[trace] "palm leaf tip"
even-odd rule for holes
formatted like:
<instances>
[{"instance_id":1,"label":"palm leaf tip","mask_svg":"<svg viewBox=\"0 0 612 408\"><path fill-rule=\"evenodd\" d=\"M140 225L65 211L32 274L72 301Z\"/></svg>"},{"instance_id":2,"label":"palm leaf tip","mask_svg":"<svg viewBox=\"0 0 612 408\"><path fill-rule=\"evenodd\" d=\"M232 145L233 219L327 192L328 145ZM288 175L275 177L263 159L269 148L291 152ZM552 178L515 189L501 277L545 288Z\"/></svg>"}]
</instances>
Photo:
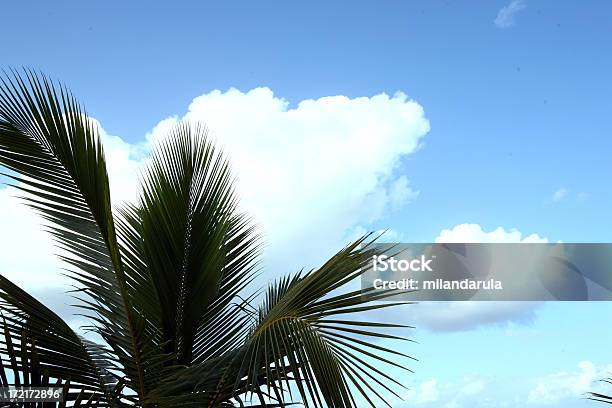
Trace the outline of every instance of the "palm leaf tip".
<instances>
[{"instance_id":1,"label":"palm leaf tip","mask_svg":"<svg viewBox=\"0 0 612 408\"><path fill-rule=\"evenodd\" d=\"M586 399L593 400L598 402L602 402L608 404L612 404L612 395L605 394L597 392L590 392L586 394ZM612 378L607 378L605 379L599 381L610 385L612 385Z\"/></svg>"},{"instance_id":2,"label":"palm leaf tip","mask_svg":"<svg viewBox=\"0 0 612 408\"><path fill-rule=\"evenodd\" d=\"M147 266L153 288L159 300L164 337L172 341L179 361L185 364L219 353L220 348L235 340L232 336L212 342L204 338L207 330L220 329L218 319L221 313L237 325L240 320L235 313L228 311L230 304L251 282L256 272L260 245L258 236L248 218L238 213L232 178L227 160L210 140L206 127L199 123L181 122L154 148L149 166L145 170L142 182L142 192L138 203L137 226L141 238L141 256Z\"/></svg>"}]
</instances>

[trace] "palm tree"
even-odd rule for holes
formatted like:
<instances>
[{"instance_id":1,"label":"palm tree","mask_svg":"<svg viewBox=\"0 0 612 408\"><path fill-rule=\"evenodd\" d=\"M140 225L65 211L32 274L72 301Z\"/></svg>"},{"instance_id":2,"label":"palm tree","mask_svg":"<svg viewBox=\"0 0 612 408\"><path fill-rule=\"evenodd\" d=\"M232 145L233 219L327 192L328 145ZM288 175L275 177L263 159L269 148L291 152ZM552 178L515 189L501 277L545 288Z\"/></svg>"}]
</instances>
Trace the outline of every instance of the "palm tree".
<instances>
[{"instance_id":1,"label":"palm tree","mask_svg":"<svg viewBox=\"0 0 612 408\"><path fill-rule=\"evenodd\" d=\"M372 408L378 405L401 384L385 370L392 366L404 369L407 355L381 345L378 339L402 339L387 333L386 329L403 326L357 320L354 314L397 304L377 302L390 294L366 290L340 291L336 290L358 277L373 253L368 235L349 245L315 270L278 279L261 294L262 305L252 306L257 296L248 294L257 271L261 244L252 222L238 210L227 161L210 140L203 125L180 123L154 150L142 178L139 200L113 210L104 153L96 128L69 91L40 74L27 70L5 74L0 82L0 164L12 171L8 176L23 193L24 201L43 217L68 266L68 275L74 280L81 310L91 323L85 328L96 334L97 342L79 335L51 310L0 274L1 387L14 384L63 387L67 402L59 406L157 407L196 406L200 407L285 406L295 401L311 407L355 407L359 398Z\"/></svg>"}]
</instances>

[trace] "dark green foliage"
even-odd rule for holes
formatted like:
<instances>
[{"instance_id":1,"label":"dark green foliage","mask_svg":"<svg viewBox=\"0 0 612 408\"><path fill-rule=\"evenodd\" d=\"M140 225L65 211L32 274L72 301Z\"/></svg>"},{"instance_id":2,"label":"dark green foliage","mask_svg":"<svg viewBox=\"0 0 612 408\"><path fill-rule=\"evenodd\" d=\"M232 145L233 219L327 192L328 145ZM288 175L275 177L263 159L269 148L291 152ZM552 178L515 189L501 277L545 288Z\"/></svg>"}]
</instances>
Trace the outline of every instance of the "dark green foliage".
<instances>
[{"instance_id":1,"label":"dark green foliage","mask_svg":"<svg viewBox=\"0 0 612 408\"><path fill-rule=\"evenodd\" d=\"M0 274L0 305L3 317L0 380L36 384L59 384L69 389L67 406L218 407L251 406L289 406L293 400L312 407L355 407L357 395L376 408L400 383L381 370L386 365L404 368L407 356L375 342L381 338L402 340L384 331L398 326L350 319L353 314L394 305L376 302L390 295L359 290L341 294L337 289L359 277L361 269L373 254L364 238L343 249L317 270L284 278L270 285L259 308L252 306L255 296L248 293L256 272L261 243L250 220L238 212L228 164L208 138L204 126L182 122L155 149L143 175L139 201L113 210L103 149L95 127L70 93L39 75L26 71L22 76L14 72L4 76L0 85L0 164L13 171L26 203L45 219L77 286L82 308L101 344L82 339L57 315Z\"/></svg>"}]
</instances>

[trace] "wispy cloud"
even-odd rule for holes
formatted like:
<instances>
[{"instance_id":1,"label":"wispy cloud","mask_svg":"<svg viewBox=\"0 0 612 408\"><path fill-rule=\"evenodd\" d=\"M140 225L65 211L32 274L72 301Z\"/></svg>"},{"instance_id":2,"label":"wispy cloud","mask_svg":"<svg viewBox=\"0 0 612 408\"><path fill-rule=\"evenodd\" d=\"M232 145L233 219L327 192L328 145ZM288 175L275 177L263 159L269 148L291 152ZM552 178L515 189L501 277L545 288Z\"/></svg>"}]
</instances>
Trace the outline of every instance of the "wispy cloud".
<instances>
[{"instance_id":1,"label":"wispy cloud","mask_svg":"<svg viewBox=\"0 0 612 408\"><path fill-rule=\"evenodd\" d=\"M569 192L570 191L566 188L559 188L553 193L552 200L554 202L558 202L562 200L568 196Z\"/></svg>"},{"instance_id":2,"label":"wispy cloud","mask_svg":"<svg viewBox=\"0 0 612 408\"><path fill-rule=\"evenodd\" d=\"M499 11L497 16L495 20L495 25L500 28L507 28L511 27L515 25L515 19L516 15L527 7L526 1L522 0L512 0L511 3L504 7Z\"/></svg>"},{"instance_id":3,"label":"wispy cloud","mask_svg":"<svg viewBox=\"0 0 612 408\"><path fill-rule=\"evenodd\" d=\"M541 378L537 380L536 386L529 393L528 398L528 402L534 404L551 404L558 403L581 397L588 391L601 391L597 388L602 385L597 381L607 376L612 368L612 365L602 366L596 366L592 361L583 361L578 364L579 371L568 372L566 371L557 372Z\"/></svg>"},{"instance_id":4,"label":"wispy cloud","mask_svg":"<svg viewBox=\"0 0 612 408\"><path fill-rule=\"evenodd\" d=\"M583 202L589 199L589 194L585 192L579 192L577 195L577 199L579 202Z\"/></svg>"},{"instance_id":5,"label":"wispy cloud","mask_svg":"<svg viewBox=\"0 0 612 408\"><path fill-rule=\"evenodd\" d=\"M590 391L599 392L604 392L609 389L607 385L598 380L609 375L612 365L608 364L596 364L590 361L582 361L574 368L549 373L543 375L527 376L522 380L516 380L509 384L495 377L483 375L477 376L467 375L462 378L434 378L424 379L414 384L403 396L404 401L392 404L393 407L404 408L414 407L427 408L437 408L490 407L494 408L525 407L571 408L586 407L591 406L584 399L585 393Z\"/></svg>"},{"instance_id":6,"label":"wispy cloud","mask_svg":"<svg viewBox=\"0 0 612 408\"><path fill-rule=\"evenodd\" d=\"M554 192L551 197L551 200L554 204L570 198L575 200L581 203L586 201L591 197L587 192L581 191L577 193L572 193L568 188L562 187Z\"/></svg>"}]
</instances>

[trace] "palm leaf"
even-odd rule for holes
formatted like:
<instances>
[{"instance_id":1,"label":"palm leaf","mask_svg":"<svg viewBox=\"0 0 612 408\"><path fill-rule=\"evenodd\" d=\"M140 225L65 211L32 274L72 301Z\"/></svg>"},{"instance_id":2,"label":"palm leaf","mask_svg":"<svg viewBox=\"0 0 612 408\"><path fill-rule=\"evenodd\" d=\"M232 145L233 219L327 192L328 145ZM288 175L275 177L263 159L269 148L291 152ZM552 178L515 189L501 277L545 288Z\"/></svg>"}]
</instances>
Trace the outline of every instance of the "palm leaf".
<instances>
[{"instance_id":1,"label":"palm leaf","mask_svg":"<svg viewBox=\"0 0 612 408\"><path fill-rule=\"evenodd\" d=\"M354 388L374 407L379 405L370 396L375 396L381 402L386 403L381 389L399 396L393 389L402 385L382 370L381 365L393 366L408 370L400 361L412 357L367 340L378 338L404 340L379 330L403 327L398 325L337 319L342 315L398 305L392 302L382 303L377 302L397 293L360 290L329 297L329 291L339 288L358 277L375 251L360 247L368 237L364 237L341 251L316 271L281 279L269 288L257 319L242 347L229 351L219 358L201 363L177 372L156 390L158 399L187 405L194 391L199 392L199 404L210 406L235 398L241 394L253 394L259 401L275 401L282 405L294 386L305 405L317 407L353 407L357 405L352 392Z\"/></svg>"},{"instance_id":2,"label":"palm leaf","mask_svg":"<svg viewBox=\"0 0 612 408\"><path fill-rule=\"evenodd\" d=\"M74 267L72 274L92 300L85 307L96 315L100 334L112 346L131 385L142 395L146 393L139 324L140 317L133 308L116 237L105 161L102 147L95 128L72 96L62 87L57 90L55 85L42 76L26 71L23 77L14 72L11 79L8 75L0 79L0 163L23 176L16 187L25 192L24 200L42 215L59 246L68 253L63 259Z\"/></svg>"},{"instance_id":3,"label":"palm leaf","mask_svg":"<svg viewBox=\"0 0 612 408\"><path fill-rule=\"evenodd\" d=\"M236 200L232 188L228 164L208 139L206 129L196 124L183 123L176 126L162 143L155 148L151 162L145 172L141 197L138 207L125 213L136 233L132 239L137 264L146 265L158 303L163 336L166 341L172 342L178 363L190 364L194 358L200 360L210 357L236 339L225 331L215 338L211 336L222 320L225 325L230 321L239 326L242 313L233 313L228 306L235 296L252 280L258 250L257 239L247 219L236 214Z\"/></svg>"},{"instance_id":4,"label":"palm leaf","mask_svg":"<svg viewBox=\"0 0 612 408\"><path fill-rule=\"evenodd\" d=\"M275 393L280 400L284 399L277 382L281 380L266 372L266 384L258 384L257 375L262 367L279 366L292 373L302 400L315 406L351 407L356 405L350 389L354 387L373 407L379 406L369 396L374 395L382 402L388 405L379 390L383 389L397 395L390 386L402 386L397 381L374 365L389 365L408 370L405 365L397 363L396 358L411 358L404 354L367 340L378 338L404 340L380 330L402 327L398 325L331 319L336 316L393 306L398 303L375 303L397 293L392 291L380 293L367 290L359 290L331 297L329 293L358 277L375 252L366 245L366 236L341 251L319 269L303 277L283 280L270 288L260 314L259 322L248 340L249 351L242 367L255 385L264 385ZM290 385L285 374L282 379L286 384L286 389ZM382 356L380 352L393 356L393 360ZM369 373L377 374L379 380Z\"/></svg>"},{"instance_id":5,"label":"palm leaf","mask_svg":"<svg viewBox=\"0 0 612 408\"><path fill-rule=\"evenodd\" d=\"M12 383L19 385L44 386L50 385L60 386L70 383L70 390L77 390L88 398L95 398L99 406L119 406L119 402L113 391L118 382L112 371L117 369L106 351L94 349L94 344L77 336L60 317L4 277L0 276L0 306L2 310L2 327L3 341L0 345L0 354L8 358L8 364L2 363L0 368L1 386L9 386L5 367L11 371ZM66 401L75 401L76 394L66 392Z\"/></svg>"}]
</instances>

